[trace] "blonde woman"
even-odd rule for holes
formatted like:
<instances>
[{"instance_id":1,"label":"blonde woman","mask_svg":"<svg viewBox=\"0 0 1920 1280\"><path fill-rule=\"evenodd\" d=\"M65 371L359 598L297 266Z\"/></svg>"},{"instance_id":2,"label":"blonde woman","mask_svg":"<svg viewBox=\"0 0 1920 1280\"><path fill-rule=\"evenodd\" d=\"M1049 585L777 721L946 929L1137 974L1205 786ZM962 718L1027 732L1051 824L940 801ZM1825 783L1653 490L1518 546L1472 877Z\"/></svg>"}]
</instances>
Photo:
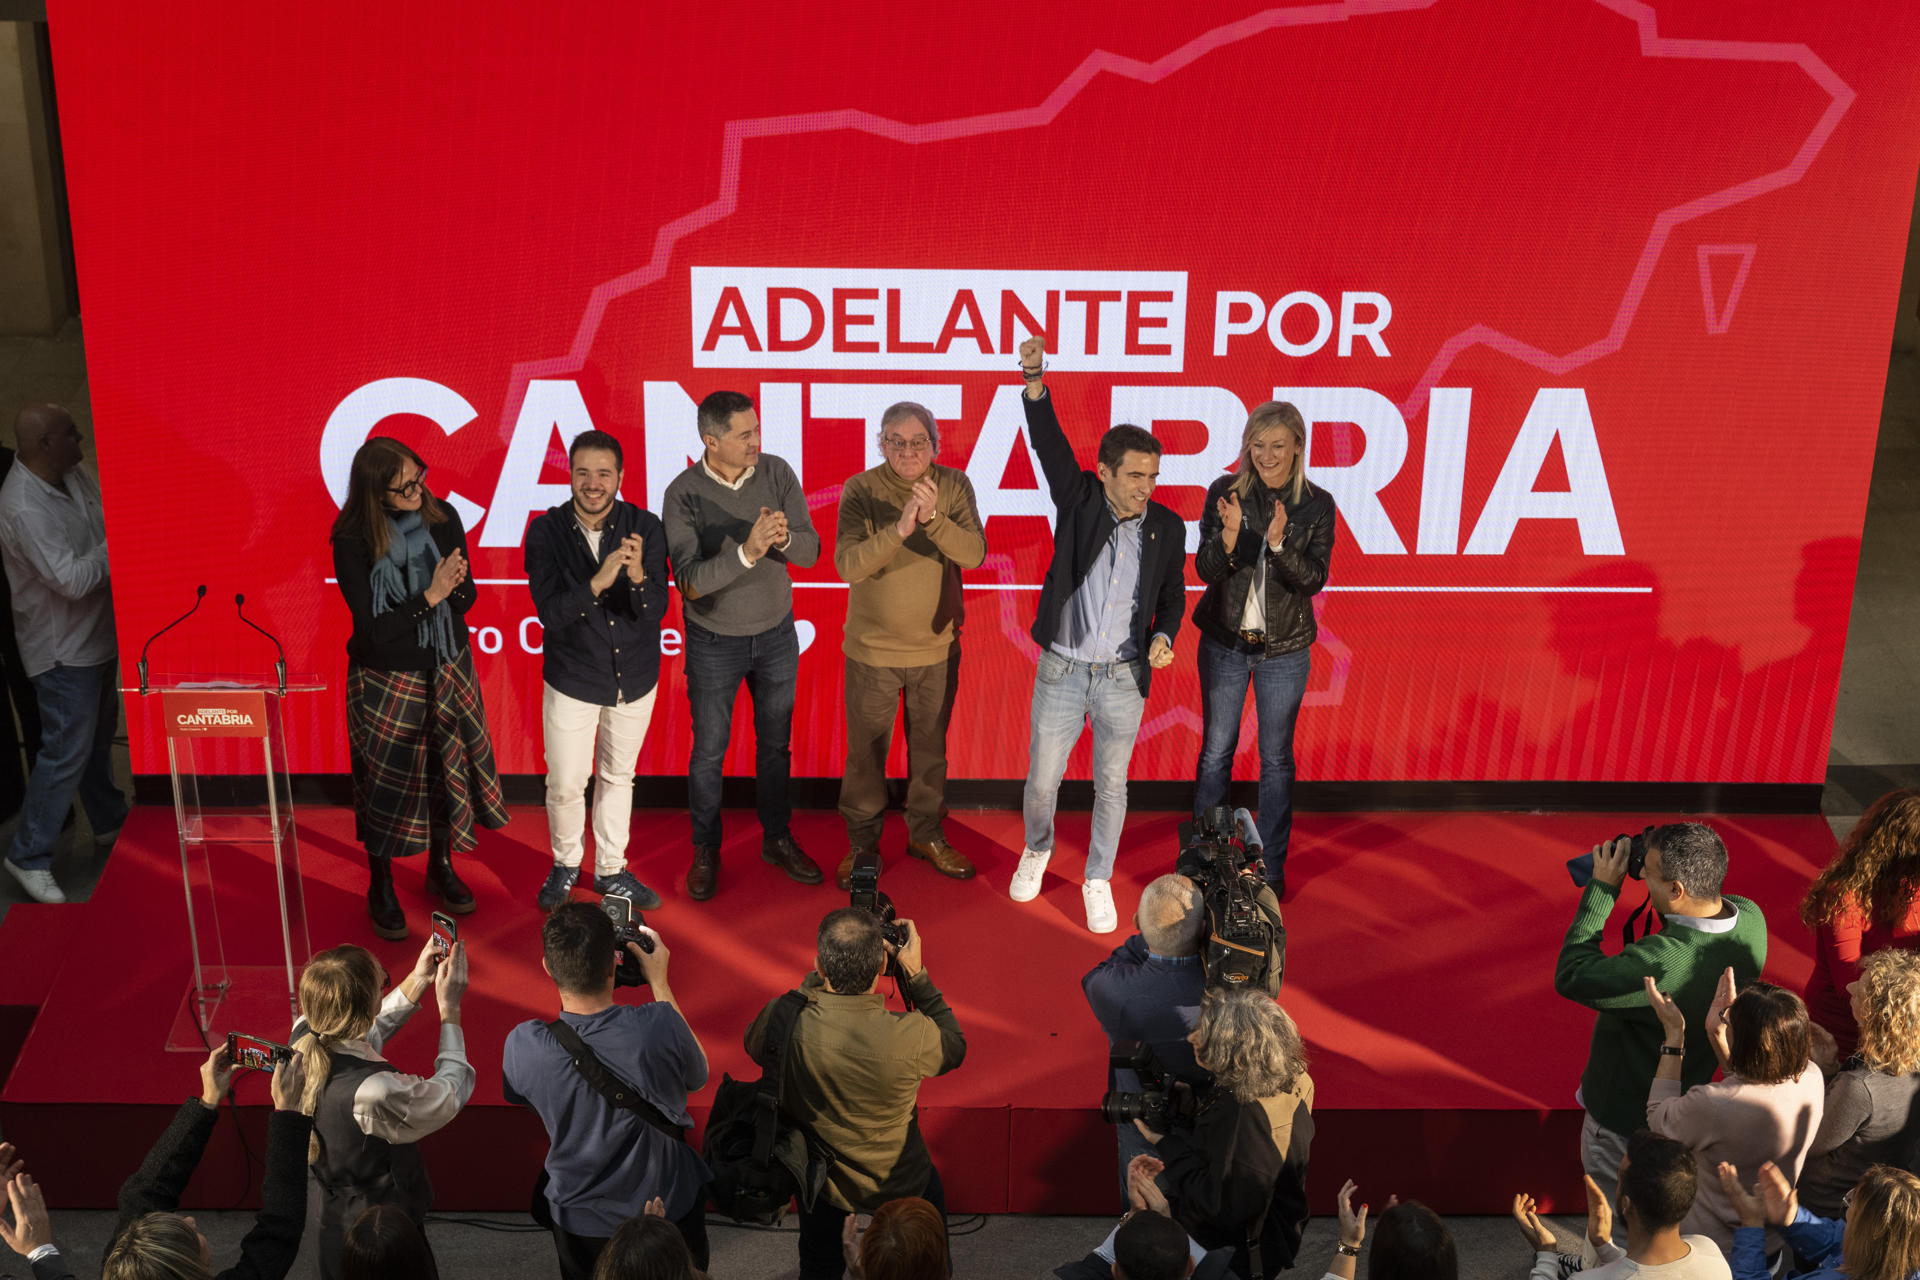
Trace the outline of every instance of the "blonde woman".
<instances>
[{"instance_id":1,"label":"blonde woman","mask_svg":"<svg viewBox=\"0 0 1920 1280\"><path fill-rule=\"evenodd\" d=\"M1843 1218L1823 1218L1800 1206L1796 1192L1785 1173L1769 1162L1759 1166L1759 1180L1752 1188L1744 1187L1732 1163L1718 1165L1719 1182L1739 1213L1739 1224L1728 1260L1734 1280L1767 1280L1784 1273L1792 1280L1911 1280L1920 1274L1920 1178L1901 1169L1879 1164L1868 1169L1848 1195ZM1767 1262L1766 1237L1776 1228L1791 1247L1799 1270L1778 1273Z\"/></svg>"},{"instance_id":2,"label":"blonde woman","mask_svg":"<svg viewBox=\"0 0 1920 1280\"><path fill-rule=\"evenodd\" d=\"M1861 975L1846 988L1859 1030L1858 1052L1827 1083L1825 1109L1798 1186L1800 1200L1811 1212L1828 1217L1842 1217L1845 1197L1871 1165L1882 1163L1903 1165L1920 1147L1920 1108L1914 1105L1920 1093L1920 1066L1920 954L1902 949L1870 954L1861 965Z\"/></svg>"},{"instance_id":3,"label":"blonde woman","mask_svg":"<svg viewBox=\"0 0 1920 1280\"><path fill-rule=\"evenodd\" d=\"M1854 1051L1857 1032L1847 993L1860 972L1863 957L1891 947L1911 950L1920 945L1920 791L1899 790L1879 798L1862 817L1833 861L1817 875L1801 907L1802 920L1816 933L1815 964L1803 996L1814 1021L1832 1033L1843 1060Z\"/></svg>"},{"instance_id":4,"label":"blonde woman","mask_svg":"<svg viewBox=\"0 0 1920 1280\"><path fill-rule=\"evenodd\" d=\"M1257 824L1264 848L1264 874L1279 895L1285 892L1285 863L1290 837L1294 730L1310 670L1310 648L1318 634L1311 598L1325 588L1335 536L1333 499L1305 478L1306 427L1299 410L1286 402L1267 402L1248 415L1237 469L1210 485L1202 510L1195 567L1206 588L1192 615L1202 637L1198 660L1203 710L1202 745L1197 765L1195 817L1225 801L1250 683L1254 686L1260 765Z\"/></svg>"},{"instance_id":5,"label":"blonde woman","mask_svg":"<svg viewBox=\"0 0 1920 1280\"><path fill-rule=\"evenodd\" d=\"M320 952L308 962L300 986L301 1013L291 1040L306 1064L305 1112L314 1118L309 1163L322 1192L320 1267L324 1280L340 1280L343 1235L368 1206L394 1203L420 1224L433 1197L422 1157L414 1144L454 1120L471 1095L476 1077L467 1059L459 1009L469 981L464 942L443 958L431 938L407 978L382 1000L390 979L378 959L361 947L347 945ZM380 1055L384 1045L413 1015L430 988L436 998L441 1024L435 1074L424 1079L395 1070Z\"/></svg>"}]
</instances>

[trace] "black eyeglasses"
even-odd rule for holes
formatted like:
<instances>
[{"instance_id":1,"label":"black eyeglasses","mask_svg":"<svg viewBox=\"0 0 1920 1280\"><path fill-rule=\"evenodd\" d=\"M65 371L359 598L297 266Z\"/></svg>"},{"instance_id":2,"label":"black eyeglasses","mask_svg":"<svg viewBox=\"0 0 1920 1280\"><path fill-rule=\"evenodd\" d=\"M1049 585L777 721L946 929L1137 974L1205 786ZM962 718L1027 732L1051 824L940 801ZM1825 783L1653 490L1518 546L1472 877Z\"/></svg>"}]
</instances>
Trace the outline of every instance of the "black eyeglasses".
<instances>
[{"instance_id":1,"label":"black eyeglasses","mask_svg":"<svg viewBox=\"0 0 1920 1280\"><path fill-rule=\"evenodd\" d=\"M424 478L427 473L428 468L423 465L417 475L411 480L402 485L388 488L386 492L406 498L417 497L424 490Z\"/></svg>"}]
</instances>

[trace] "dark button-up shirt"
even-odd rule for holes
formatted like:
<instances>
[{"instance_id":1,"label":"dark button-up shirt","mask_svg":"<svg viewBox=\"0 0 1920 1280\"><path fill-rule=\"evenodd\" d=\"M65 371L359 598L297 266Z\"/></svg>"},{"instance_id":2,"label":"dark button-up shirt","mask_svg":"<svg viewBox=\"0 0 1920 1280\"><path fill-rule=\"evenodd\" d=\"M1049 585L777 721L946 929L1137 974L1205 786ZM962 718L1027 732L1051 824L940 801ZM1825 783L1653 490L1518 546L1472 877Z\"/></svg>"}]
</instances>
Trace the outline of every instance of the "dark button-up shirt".
<instances>
[{"instance_id":1,"label":"dark button-up shirt","mask_svg":"<svg viewBox=\"0 0 1920 1280\"><path fill-rule=\"evenodd\" d=\"M558 692L582 702L610 706L643 698L658 683L661 622L668 606L666 538L660 519L632 503L617 500L603 525L597 554L579 525L570 502L553 508L530 523L525 540L525 563L531 594L543 629L543 680ZM643 539L644 582L635 585L623 570L608 589L595 597L590 580L625 537L638 533Z\"/></svg>"}]
</instances>

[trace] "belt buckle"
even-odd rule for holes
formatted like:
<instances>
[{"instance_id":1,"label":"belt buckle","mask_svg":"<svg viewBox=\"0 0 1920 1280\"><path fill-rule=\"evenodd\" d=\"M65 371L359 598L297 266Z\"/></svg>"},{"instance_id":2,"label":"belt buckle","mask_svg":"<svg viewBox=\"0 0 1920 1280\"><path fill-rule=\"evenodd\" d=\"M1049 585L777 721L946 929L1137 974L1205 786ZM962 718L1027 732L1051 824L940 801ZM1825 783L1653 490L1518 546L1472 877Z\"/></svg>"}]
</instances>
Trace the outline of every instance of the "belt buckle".
<instances>
[{"instance_id":1,"label":"belt buckle","mask_svg":"<svg viewBox=\"0 0 1920 1280\"><path fill-rule=\"evenodd\" d=\"M1266 641L1265 633L1261 631L1255 631L1243 629L1239 631L1240 640L1245 644L1252 646L1263 646Z\"/></svg>"}]
</instances>

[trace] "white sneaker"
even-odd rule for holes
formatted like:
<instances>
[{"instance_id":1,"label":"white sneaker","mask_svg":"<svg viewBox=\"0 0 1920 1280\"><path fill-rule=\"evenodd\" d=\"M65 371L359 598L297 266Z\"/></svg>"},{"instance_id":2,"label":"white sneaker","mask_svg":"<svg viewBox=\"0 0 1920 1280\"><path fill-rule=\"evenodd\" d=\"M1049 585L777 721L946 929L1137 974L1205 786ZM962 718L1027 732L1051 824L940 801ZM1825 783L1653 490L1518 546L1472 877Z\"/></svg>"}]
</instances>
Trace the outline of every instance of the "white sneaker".
<instances>
[{"instance_id":1,"label":"white sneaker","mask_svg":"<svg viewBox=\"0 0 1920 1280\"><path fill-rule=\"evenodd\" d=\"M1016 902L1026 902L1035 899L1039 894L1045 870L1050 859L1051 851L1039 852L1023 848L1021 859L1010 884L1010 898Z\"/></svg>"},{"instance_id":2,"label":"white sneaker","mask_svg":"<svg viewBox=\"0 0 1920 1280\"><path fill-rule=\"evenodd\" d=\"M1117 925L1117 916L1108 879L1089 879L1083 883L1083 896L1088 928L1091 932L1098 934L1115 932Z\"/></svg>"},{"instance_id":3,"label":"white sneaker","mask_svg":"<svg viewBox=\"0 0 1920 1280\"><path fill-rule=\"evenodd\" d=\"M26 869L18 866L9 859L0 859L4 861L6 869L34 901L45 904L62 904L68 901L49 870L43 869Z\"/></svg>"}]
</instances>

